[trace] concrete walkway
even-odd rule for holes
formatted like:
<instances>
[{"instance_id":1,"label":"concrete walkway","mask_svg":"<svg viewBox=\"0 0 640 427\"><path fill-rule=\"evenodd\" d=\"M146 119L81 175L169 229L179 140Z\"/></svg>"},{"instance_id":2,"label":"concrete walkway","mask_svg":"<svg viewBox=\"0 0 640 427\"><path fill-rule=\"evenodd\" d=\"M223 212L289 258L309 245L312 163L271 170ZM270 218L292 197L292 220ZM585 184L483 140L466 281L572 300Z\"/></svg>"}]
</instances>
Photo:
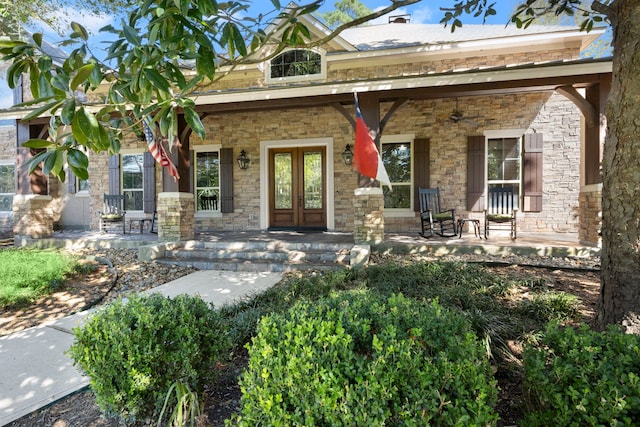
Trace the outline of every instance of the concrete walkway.
<instances>
[{"instance_id":1,"label":"concrete walkway","mask_svg":"<svg viewBox=\"0 0 640 427\"><path fill-rule=\"evenodd\" d=\"M73 343L72 329L80 325L91 315L91 311L86 311L0 338L0 427L20 418L88 385L88 380L73 365L71 360L63 354ZM278 273L259 273L216 271L199 271L153 289L148 292L158 292L171 297L181 294L199 295L206 301L218 307L260 292L274 285L282 279L282 275Z\"/></svg>"}]
</instances>

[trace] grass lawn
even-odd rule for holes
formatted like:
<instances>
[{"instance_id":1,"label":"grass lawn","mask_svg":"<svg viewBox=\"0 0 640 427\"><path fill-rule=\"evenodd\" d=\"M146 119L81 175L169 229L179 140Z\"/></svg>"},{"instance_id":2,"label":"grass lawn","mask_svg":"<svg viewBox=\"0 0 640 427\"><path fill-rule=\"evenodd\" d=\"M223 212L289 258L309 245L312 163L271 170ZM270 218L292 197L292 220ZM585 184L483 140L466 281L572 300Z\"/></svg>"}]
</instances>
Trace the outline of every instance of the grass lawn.
<instances>
[{"instance_id":1,"label":"grass lawn","mask_svg":"<svg viewBox=\"0 0 640 427\"><path fill-rule=\"evenodd\" d=\"M11 305L28 304L41 296L51 292L61 285L65 277L77 269L78 263L76 259L71 256L58 251L23 249L8 249L0 251L0 272L0 309Z\"/></svg>"}]
</instances>

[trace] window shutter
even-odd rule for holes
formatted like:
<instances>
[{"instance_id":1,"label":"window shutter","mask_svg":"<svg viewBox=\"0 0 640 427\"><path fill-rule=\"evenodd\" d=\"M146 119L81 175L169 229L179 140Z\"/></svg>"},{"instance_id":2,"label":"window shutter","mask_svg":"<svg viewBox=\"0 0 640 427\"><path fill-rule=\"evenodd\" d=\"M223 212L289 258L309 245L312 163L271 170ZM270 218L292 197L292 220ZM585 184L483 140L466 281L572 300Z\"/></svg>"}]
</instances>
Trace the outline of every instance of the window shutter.
<instances>
[{"instance_id":1,"label":"window shutter","mask_svg":"<svg viewBox=\"0 0 640 427\"><path fill-rule=\"evenodd\" d=\"M414 210L419 212L418 193L418 188L430 188L430 141L428 138L414 139L414 198L413 196L414 204Z\"/></svg>"},{"instance_id":2,"label":"window shutter","mask_svg":"<svg viewBox=\"0 0 640 427\"><path fill-rule=\"evenodd\" d=\"M155 179L155 160L149 151L145 151L143 158L143 211L146 213L151 213L155 211L155 200L156 196Z\"/></svg>"},{"instance_id":3,"label":"window shutter","mask_svg":"<svg viewBox=\"0 0 640 427\"><path fill-rule=\"evenodd\" d=\"M220 175L221 173L220 181L220 209L222 213L233 213L233 171L234 161L232 148L222 148L220 151Z\"/></svg>"},{"instance_id":4,"label":"window shutter","mask_svg":"<svg viewBox=\"0 0 640 427\"><path fill-rule=\"evenodd\" d=\"M524 165L523 170L524 174L523 178L524 211L531 212L538 212L542 211L543 180L542 178L543 170L543 134L524 134Z\"/></svg>"},{"instance_id":5,"label":"window shutter","mask_svg":"<svg viewBox=\"0 0 640 427\"><path fill-rule=\"evenodd\" d=\"M485 136L469 136L467 140L468 147L467 154L467 211L482 211L485 207L484 193L485 189Z\"/></svg>"},{"instance_id":6,"label":"window shutter","mask_svg":"<svg viewBox=\"0 0 640 427\"><path fill-rule=\"evenodd\" d=\"M77 191L76 185L77 181L75 174L72 172L70 168L67 171L66 179L68 180L68 194L75 194Z\"/></svg>"},{"instance_id":7,"label":"window shutter","mask_svg":"<svg viewBox=\"0 0 640 427\"><path fill-rule=\"evenodd\" d=\"M120 156L116 154L109 157L109 194L116 195L121 193L120 180Z\"/></svg>"}]
</instances>

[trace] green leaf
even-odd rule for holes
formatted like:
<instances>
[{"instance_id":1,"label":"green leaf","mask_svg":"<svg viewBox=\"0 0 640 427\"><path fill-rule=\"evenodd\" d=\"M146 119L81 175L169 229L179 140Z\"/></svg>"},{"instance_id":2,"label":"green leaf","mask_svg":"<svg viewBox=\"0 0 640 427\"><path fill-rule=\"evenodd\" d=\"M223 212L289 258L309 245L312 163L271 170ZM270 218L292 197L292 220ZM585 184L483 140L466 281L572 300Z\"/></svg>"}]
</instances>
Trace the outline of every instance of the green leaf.
<instances>
[{"instance_id":1,"label":"green leaf","mask_svg":"<svg viewBox=\"0 0 640 427\"><path fill-rule=\"evenodd\" d=\"M47 148L53 145L54 145L51 141L40 139L31 139L22 144L23 148L24 147L36 149L45 148Z\"/></svg>"},{"instance_id":2,"label":"green leaf","mask_svg":"<svg viewBox=\"0 0 640 427\"><path fill-rule=\"evenodd\" d=\"M41 152L37 154L29 160L27 162L29 174L33 174L40 164L43 161L50 155L51 151L41 151Z\"/></svg>"},{"instance_id":3,"label":"green leaf","mask_svg":"<svg viewBox=\"0 0 640 427\"><path fill-rule=\"evenodd\" d=\"M72 29L82 40L87 41L88 39L88 33L84 27L80 24L74 21L72 22L71 23L71 27Z\"/></svg>"},{"instance_id":4,"label":"green leaf","mask_svg":"<svg viewBox=\"0 0 640 427\"><path fill-rule=\"evenodd\" d=\"M72 134L76 141L81 145L86 146L88 143L88 138L81 126L79 120L80 114L75 114L71 124L72 128Z\"/></svg>"},{"instance_id":5,"label":"green leaf","mask_svg":"<svg viewBox=\"0 0 640 427\"><path fill-rule=\"evenodd\" d=\"M75 113L76 103L75 98L68 98L64 103L60 117L63 124L68 125L72 123Z\"/></svg>"},{"instance_id":6,"label":"green leaf","mask_svg":"<svg viewBox=\"0 0 640 427\"><path fill-rule=\"evenodd\" d=\"M71 82L70 87L71 91L75 91L79 85L86 81L94 70L96 63L88 63L79 69L74 77Z\"/></svg>"},{"instance_id":7,"label":"green leaf","mask_svg":"<svg viewBox=\"0 0 640 427\"><path fill-rule=\"evenodd\" d=\"M89 174L87 168L77 167L70 165L69 166L74 175L79 179L85 181L89 179Z\"/></svg>"},{"instance_id":8,"label":"green leaf","mask_svg":"<svg viewBox=\"0 0 640 427\"><path fill-rule=\"evenodd\" d=\"M22 61L12 63L7 70L7 81L10 88L14 88L17 87L20 78L22 74L27 68L28 64Z\"/></svg>"},{"instance_id":9,"label":"green leaf","mask_svg":"<svg viewBox=\"0 0 640 427\"><path fill-rule=\"evenodd\" d=\"M191 128L200 138L204 139L206 132L204 127L200 119L198 114L191 108L184 108L184 116L188 124Z\"/></svg>"},{"instance_id":10,"label":"green leaf","mask_svg":"<svg viewBox=\"0 0 640 427\"><path fill-rule=\"evenodd\" d=\"M65 100L55 100L38 108L34 110L25 116L22 120L30 120L42 116L46 112L51 111L51 115L63 104Z\"/></svg>"},{"instance_id":11,"label":"green leaf","mask_svg":"<svg viewBox=\"0 0 640 427\"><path fill-rule=\"evenodd\" d=\"M213 52L205 46L200 46L198 49L198 57L196 60L196 70L199 74L207 76L209 79L213 79L215 76L215 62Z\"/></svg>"},{"instance_id":12,"label":"green leaf","mask_svg":"<svg viewBox=\"0 0 640 427\"><path fill-rule=\"evenodd\" d=\"M69 165L75 168L82 168L87 169L89 165L89 160L85 153L77 149L71 148L67 154L67 158Z\"/></svg>"},{"instance_id":13,"label":"green leaf","mask_svg":"<svg viewBox=\"0 0 640 427\"><path fill-rule=\"evenodd\" d=\"M170 92L170 86L166 79L158 72L153 69L145 68L144 73L145 77L150 81L153 86L162 91Z\"/></svg>"},{"instance_id":14,"label":"green leaf","mask_svg":"<svg viewBox=\"0 0 640 427\"><path fill-rule=\"evenodd\" d=\"M100 126L95 116L90 112L83 106L76 112L76 117L79 128L86 136L88 140L94 142L98 139Z\"/></svg>"},{"instance_id":15,"label":"green leaf","mask_svg":"<svg viewBox=\"0 0 640 427\"><path fill-rule=\"evenodd\" d=\"M136 31L134 28L128 25L124 25L123 30L125 37L129 43L135 46L140 46L141 44L141 40Z\"/></svg>"},{"instance_id":16,"label":"green leaf","mask_svg":"<svg viewBox=\"0 0 640 427\"><path fill-rule=\"evenodd\" d=\"M43 34L41 33L34 33L33 35L33 39L37 46L40 47L42 46Z\"/></svg>"}]
</instances>

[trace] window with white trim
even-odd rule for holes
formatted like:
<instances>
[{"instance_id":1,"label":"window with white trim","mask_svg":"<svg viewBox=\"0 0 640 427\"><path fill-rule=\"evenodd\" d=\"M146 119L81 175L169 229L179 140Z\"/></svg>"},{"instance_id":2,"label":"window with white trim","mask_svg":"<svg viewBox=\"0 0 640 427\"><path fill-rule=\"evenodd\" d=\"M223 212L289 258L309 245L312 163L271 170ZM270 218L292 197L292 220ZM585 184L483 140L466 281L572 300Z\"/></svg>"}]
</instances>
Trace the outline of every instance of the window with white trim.
<instances>
[{"instance_id":1,"label":"window with white trim","mask_svg":"<svg viewBox=\"0 0 640 427\"><path fill-rule=\"evenodd\" d=\"M122 193L125 197L125 210L130 211L143 211L144 205L144 157L143 153L134 153L130 154L122 154L121 159L121 177Z\"/></svg>"},{"instance_id":2,"label":"window with white trim","mask_svg":"<svg viewBox=\"0 0 640 427\"><path fill-rule=\"evenodd\" d=\"M393 137L387 138L383 137L381 147L382 151L381 156L386 170L392 185L392 191L386 186L382 186L385 203L385 209L403 209L410 210L413 205L412 200L413 196L412 175L411 164L412 166L412 140L401 137Z\"/></svg>"},{"instance_id":3,"label":"window with white trim","mask_svg":"<svg viewBox=\"0 0 640 427\"><path fill-rule=\"evenodd\" d=\"M326 62L324 53L318 49L291 49L285 51L268 61L267 73L267 81L281 81L321 79L326 77Z\"/></svg>"},{"instance_id":4,"label":"window with white trim","mask_svg":"<svg viewBox=\"0 0 640 427\"><path fill-rule=\"evenodd\" d=\"M13 197L15 194L15 164L11 163L7 163L3 164L0 164L0 212L12 212Z\"/></svg>"},{"instance_id":5,"label":"window with white trim","mask_svg":"<svg viewBox=\"0 0 640 427\"><path fill-rule=\"evenodd\" d=\"M194 171L195 177L194 177L196 196L196 212L220 212L220 157L219 146L208 145L204 146L194 146Z\"/></svg>"},{"instance_id":6,"label":"window with white trim","mask_svg":"<svg viewBox=\"0 0 640 427\"><path fill-rule=\"evenodd\" d=\"M487 182L488 188L501 187L513 187L518 196L517 200L520 201L521 175L521 162L522 142L520 137L499 137L497 138L487 138L486 144L487 174Z\"/></svg>"}]
</instances>

